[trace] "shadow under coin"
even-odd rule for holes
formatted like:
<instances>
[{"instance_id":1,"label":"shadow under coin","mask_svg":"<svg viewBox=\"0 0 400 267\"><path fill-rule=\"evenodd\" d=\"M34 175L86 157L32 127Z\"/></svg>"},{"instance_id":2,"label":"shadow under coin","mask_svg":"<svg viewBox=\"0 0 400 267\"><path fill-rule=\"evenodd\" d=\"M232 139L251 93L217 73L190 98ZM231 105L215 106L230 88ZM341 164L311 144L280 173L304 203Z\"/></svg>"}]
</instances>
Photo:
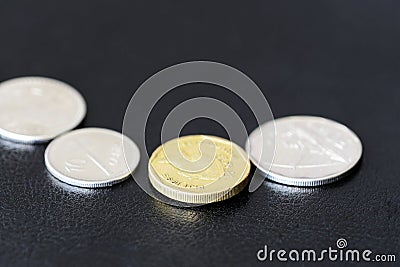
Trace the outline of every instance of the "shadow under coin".
<instances>
[{"instance_id":1,"label":"shadow under coin","mask_svg":"<svg viewBox=\"0 0 400 267\"><path fill-rule=\"evenodd\" d=\"M266 178L264 182L265 187L266 187L276 193L278 193L284 195L300 195L304 194L305 195L309 195L310 193L317 192L321 191L321 187L298 187L281 184L277 183Z\"/></svg>"},{"instance_id":2,"label":"shadow under coin","mask_svg":"<svg viewBox=\"0 0 400 267\"><path fill-rule=\"evenodd\" d=\"M55 187L59 188L69 193L79 194L88 195L93 195L103 193L107 191L111 191L111 188L108 187L104 188L93 188L95 189L89 188L79 187L71 185L70 185L59 180L53 176L47 171L46 170L46 175L47 177Z\"/></svg>"},{"instance_id":3,"label":"shadow under coin","mask_svg":"<svg viewBox=\"0 0 400 267\"><path fill-rule=\"evenodd\" d=\"M0 138L0 150L24 152L33 152L38 148L42 148L42 150L45 146L43 144L33 145L35 144L23 143L14 142L10 140Z\"/></svg>"},{"instance_id":4,"label":"shadow under coin","mask_svg":"<svg viewBox=\"0 0 400 267\"><path fill-rule=\"evenodd\" d=\"M197 204L191 207L170 205L165 203L170 203L171 199L170 201L164 203L154 198L152 200L155 210L161 215L169 220L175 221L181 223L193 223L199 221L206 221L216 216L230 216L235 214L245 207L249 199L249 194L245 187L241 192L234 196L226 200L201 205Z\"/></svg>"},{"instance_id":5,"label":"shadow under coin","mask_svg":"<svg viewBox=\"0 0 400 267\"><path fill-rule=\"evenodd\" d=\"M282 184L268 179L264 174L257 170L255 174L256 175L265 177L264 186L265 186L275 192L287 195L296 194L309 194L313 192L318 192L329 189L341 187L347 185L356 176L360 169L361 163L361 159L354 167L347 172L338 177L338 180L328 184L312 187L302 187Z\"/></svg>"}]
</instances>

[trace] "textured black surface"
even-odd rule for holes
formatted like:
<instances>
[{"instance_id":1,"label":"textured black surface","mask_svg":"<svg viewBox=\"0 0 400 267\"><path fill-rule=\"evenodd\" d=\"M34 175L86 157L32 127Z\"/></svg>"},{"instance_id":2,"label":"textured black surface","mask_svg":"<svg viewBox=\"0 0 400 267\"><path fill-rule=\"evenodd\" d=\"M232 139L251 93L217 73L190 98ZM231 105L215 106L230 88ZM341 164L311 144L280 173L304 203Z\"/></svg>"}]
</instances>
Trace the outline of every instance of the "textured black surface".
<instances>
[{"instance_id":1,"label":"textured black surface","mask_svg":"<svg viewBox=\"0 0 400 267\"><path fill-rule=\"evenodd\" d=\"M361 137L365 149L361 166L353 175L338 183L312 190L289 187L266 181L254 194L243 193L229 201L193 209L180 209L157 202L143 192L132 179L109 189L87 190L72 187L53 180L46 170L43 158L44 146L24 146L0 141L0 265L9 266L99 265L110 266L249 266L253 265L272 266L269 262L257 263L256 252L266 244L275 249L292 249L313 248L320 250L334 245L338 238L346 238L350 247L397 255L397 265L400 260L400 171L399 167L400 29L399 2L383 0L369 1L264 1L238 3L213 1L169 3L165 1L134 3L130 1L62 1L8 1L0 2L0 80L25 75L40 75L54 77L68 82L77 87L87 100L88 114L83 126L98 126L121 130L124 111L134 90L151 75L167 66L190 60L210 60L226 63L246 73L262 88L270 103L276 117L294 114L311 114L324 116L345 123ZM187 132L199 131L222 135L223 131L214 124L200 121L186 127ZM187 96L177 93L167 101L160 108L172 107L177 99ZM154 148L159 144L155 130L149 133L149 147ZM155 119L152 125L156 130L163 118ZM307 266L305 262L293 266ZM325 265L342 265L326 262Z\"/></svg>"}]
</instances>

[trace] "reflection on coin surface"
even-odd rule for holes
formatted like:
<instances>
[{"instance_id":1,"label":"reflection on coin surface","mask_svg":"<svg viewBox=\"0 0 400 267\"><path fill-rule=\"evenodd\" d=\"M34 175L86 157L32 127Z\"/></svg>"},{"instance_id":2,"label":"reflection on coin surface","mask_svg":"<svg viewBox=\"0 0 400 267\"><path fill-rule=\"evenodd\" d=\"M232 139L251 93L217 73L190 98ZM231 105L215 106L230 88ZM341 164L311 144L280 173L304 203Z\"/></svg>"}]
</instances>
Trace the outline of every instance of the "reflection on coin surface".
<instances>
[{"instance_id":1,"label":"reflection on coin surface","mask_svg":"<svg viewBox=\"0 0 400 267\"><path fill-rule=\"evenodd\" d=\"M266 174L268 178L277 182L290 185L301 186L316 186L333 182L341 178L348 171L354 167L361 157L362 153L362 146L361 142L355 133L345 126L341 124L331 120L319 117L309 116L292 116L277 119L266 123L262 125L251 133L246 144L246 149L249 154L252 161L258 168ZM274 145L269 141L275 139L276 150L274 159L272 163L263 159L262 152L266 149L274 149ZM276 136L274 129L275 122Z\"/></svg>"},{"instance_id":2,"label":"reflection on coin surface","mask_svg":"<svg viewBox=\"0 0 400 267\"><path fill-rule=\"evenodd\" d=\"M85 128L70 132L59 137L52 141L48 146L45 152L45 163L47 168L52 175L64 182L76 186L92 188L109 186L122 181L127 178L132 171L137 167L140 157L139 149L133 141L119 133L111 130L98 128ZM124 153L129 160L129 162L125 162Z\"/></svg>"},{"instance_id":3,"label":"reflection on coin surface","mask_svg":"<svg viewBox=\"0 0 400 267\"><path fill-rule=\"evenodd\" d=\"M162 145L155 150L149 160L149 178L151 183L155 189L169 198L183 202L190 203L206 204L227 199L239 193L248 183L248 177L250 170L250 162L247 155L244 150L237 145L225 139L217 137L204 135L190 135L171 140ZM173 162L180 161L179 165L185 168L177 167ZM203 164L208 160L208 164Z\"/></svg>"},{"instance_id":4,"label":"reflection on coin surface","mask_svg":"<svg viewBox=\"0 0 400 267\"><path fill-rule=\"evenodd\" d=\"M6 139L18 142L31 143L36 143L47 142L60 134L75 128L82 120L86 113L86 104L83 98L74 88L67 84L53 79L40 77L24 77L13 79L0 83L0 136Z\"/></svg>"}]
</instances>

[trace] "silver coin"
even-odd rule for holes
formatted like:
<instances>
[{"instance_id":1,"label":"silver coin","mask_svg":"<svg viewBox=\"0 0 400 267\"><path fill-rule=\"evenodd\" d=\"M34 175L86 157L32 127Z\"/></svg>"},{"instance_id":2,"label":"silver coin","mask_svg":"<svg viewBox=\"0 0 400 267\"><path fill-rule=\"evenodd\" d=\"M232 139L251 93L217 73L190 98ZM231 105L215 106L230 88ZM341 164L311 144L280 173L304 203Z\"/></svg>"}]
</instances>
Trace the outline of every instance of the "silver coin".
<instances>
[{"instance_id":1,"label":"silver coin","mask_svg":"<svg viewBox=\"0 0 400 267\"><path fill-rule=\"evenodd\" d=\"M355 133L345 126L337 122L325 118L310 116L291 116L277 119L266 123L262 125L251 133L246 143L246 149L253 163L272 180L285 184L299 186L316 186L333 182L341 178L346 173L353 168L360 159L362 154L362 145L360 140ZM275 149L275 154L272 162L263 158L263 152L269 149Z\"/></svg>"},{"instance_id":2,"label":"silver coin","mask_svg":"<svg viewBox=\"0 0 400 267\"><path fill-rule=\"evenodd\" d=\"M60 134L75 128L82 120L86 113L86 104L83 98L74 88L67 84L53 79L40 77L24 77L13 79L0 83L0 137L18 142L29 143L41 143L46 142L54 138Z\"/></svg>"},{"instance_id":3,"label":"silver coin","mask_svg":"<svg viewBox=\"0 0 400 267\"><path fill-rule=\"evenodd\" d=\"M64 182L76 186L92 188L110 186L126 179L129 175L138 165L140 158L140 153L136 144L130 139L120 133L111 130L98 128L84 128L67 133L58 137L49 144L45 152L45 163L47 168L52 175Z\"/></svg>"}]
</instances>

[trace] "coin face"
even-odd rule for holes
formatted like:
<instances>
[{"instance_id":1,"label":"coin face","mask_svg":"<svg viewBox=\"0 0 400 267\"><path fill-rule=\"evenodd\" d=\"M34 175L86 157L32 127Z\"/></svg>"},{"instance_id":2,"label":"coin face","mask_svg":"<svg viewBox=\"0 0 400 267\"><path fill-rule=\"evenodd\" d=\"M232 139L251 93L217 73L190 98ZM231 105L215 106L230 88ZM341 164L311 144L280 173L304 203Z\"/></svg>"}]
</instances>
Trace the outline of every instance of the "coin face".
<instances>
[{"instance_id":1,"label":"coin face","mask_svg":"<svg viewBox=\"0 0 400 267\"><path fill-rule=\"evenodd\" d=\"M75 128L82 120L86 113L86 104L82 96L72 87L65 83L50 78L34 77L24 77L13 79L0 83L0 136L7 139L18 142L31 143L36 143L47 142L60 134Z\"/></svg>"},{"instance_id":2,"label":"coin face","mask_svg":"<svg viewBox=\"0 0 400 267\"><path fill-rule=\"evenodd\" d=\"M171 140L162 145L155 150L149 160L149 179L154 188L168 197L183 202L205 204L223 200L233 196L240 192L247 185L250 168L250 162L247 155L243 149L228 140L217 137L204 135L190 135Z\"/></svg>"},{"instance_id":3,"label":"coin face","mask_svg":"<svg viewBox=\"0 0 400 267\"><path fill-rule=\"evenodd\" d=\"M64 182L76 186L92 188L109 186L122 181L127 178L132 171L137 167L140 157L139 149L135 143L127 137L117 132L111 130L98 128L85 128L70 132L59 137L52 141L48 146L45 152L45 163L47 168L52 175ZM129 161L125 161L124 154Z\"/></svg>"},{"instance_id":4,"label":"coin face","mask_svg":"<svg viewBox=\"0 0 400 267\"><path fill-rule=\"evenodd\" d=\"M355 133L345 126L341 124L331 120L319 117L307 116L292 116L277 119L266 123L262 125L251 133L246 144L246 149L250 156L251 161L272 180L285 184L299 186L317 186L335 181L342 177L347 172L354 167L356 163L360 160L362 153L362 145L360 140ZM264 159L262 155L263 151L275 148L275 155L272 162ZM274 145L271 140L276 140Z\"/></svg>"}]
</instances>

